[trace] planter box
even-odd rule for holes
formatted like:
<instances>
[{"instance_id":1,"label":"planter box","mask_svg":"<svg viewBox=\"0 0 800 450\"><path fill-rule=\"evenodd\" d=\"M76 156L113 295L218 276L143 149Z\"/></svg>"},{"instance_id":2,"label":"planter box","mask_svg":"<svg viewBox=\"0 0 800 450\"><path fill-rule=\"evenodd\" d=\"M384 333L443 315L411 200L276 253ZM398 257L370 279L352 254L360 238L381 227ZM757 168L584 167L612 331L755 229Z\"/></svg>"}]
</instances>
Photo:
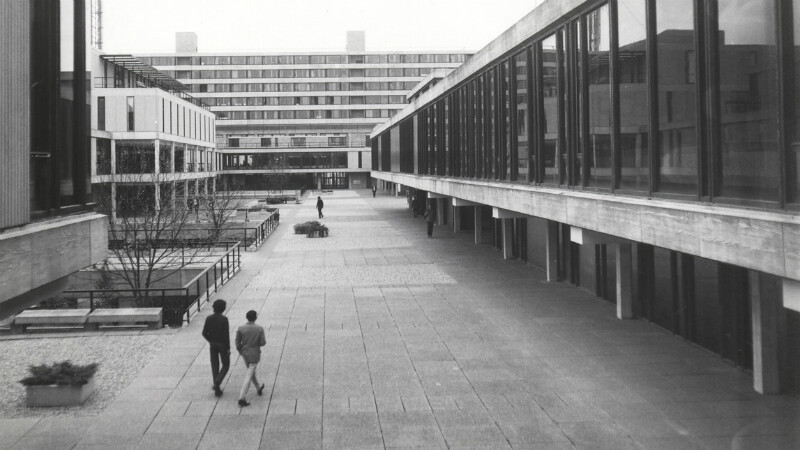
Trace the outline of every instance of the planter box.
<instances>
[{"instance_id":1,"label":"planter box","mask_svg":"<svg viewBox=\"0 0 800 450\"><path fill-rule=\"evenodd\" d=\"M29 407L73 406L82 404L94 391L94 377L91 377L86 385L76 386L66 385L62 386L56 385L48 385L26 386L26 405Z\"/></svg>"}]
</instances>

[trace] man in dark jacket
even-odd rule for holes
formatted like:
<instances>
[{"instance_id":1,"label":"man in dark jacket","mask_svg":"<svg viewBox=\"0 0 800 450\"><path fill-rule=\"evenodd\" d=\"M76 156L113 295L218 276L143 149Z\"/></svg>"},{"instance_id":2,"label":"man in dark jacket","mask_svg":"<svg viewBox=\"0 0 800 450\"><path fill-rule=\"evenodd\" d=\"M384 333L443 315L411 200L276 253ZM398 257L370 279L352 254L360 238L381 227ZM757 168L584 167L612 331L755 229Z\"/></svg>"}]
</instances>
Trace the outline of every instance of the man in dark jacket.
<instances>
[{"instance_id":1,"label":"man in dark jacket","mask_svg":"<svg viewBox=\"0 0 800 450\"><path fill-rule=\"evenodd\" d=\"M319 218L323 218L323 215L322 210L324 206L324 203L320 196L318 196L318 201L317 199L316 207L318 210L318 214Z\"/></svg>"},{"instance_id":2,"label":"man in dark jacket","mask_svg":"<svg viewBox=\"0 0 800 450\"><path fill-rule=\"evenodd\" d=\"M217 397L221 396L223 392L220 386L229 369L230 359L230 344L229 323L227 318L222 314L226 307L226 302L220 298L213 303L213 309L214 313L206 318L202 334L205 339L209 342L211 365L213 381L213 389ZM222 365L220 370L220 361Z\"/></svg>"}]
</instances>

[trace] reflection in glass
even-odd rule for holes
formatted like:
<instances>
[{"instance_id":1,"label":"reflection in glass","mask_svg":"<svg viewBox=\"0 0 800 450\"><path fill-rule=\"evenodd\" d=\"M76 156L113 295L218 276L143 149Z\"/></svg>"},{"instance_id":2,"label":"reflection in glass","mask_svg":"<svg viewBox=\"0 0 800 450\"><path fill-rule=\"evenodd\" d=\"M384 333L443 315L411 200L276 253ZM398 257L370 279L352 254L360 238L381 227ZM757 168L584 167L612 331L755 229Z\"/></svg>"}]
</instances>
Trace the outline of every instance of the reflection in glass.
<instances>
[{"instance_id":1,"label":"reflection in glass","mask_svg":"<svg viewBox=\"0 0 800 450\"><path fill-rule=\"evenodd\" d=\"M618 7L619 50L618 55L620 84L619 88L620 104L620 141L618 145L621 161L620 188L642 191L649 191L649 150L648 146L649 126L648 122L649 108L647 85L645 0L619 0Z\"/></svg>"},{"instance_id":2,"label":"reflection in glass","mask_svg":"<svg viewBox=\"0 0 800 450\"><path fill-rule=\"evenodd\" d=\"M474 126L475 132L474 168L473 177L478 178L482 178L484 165L483 157L484 153L484 138L483 113L483 88L484 84L483 79L483 74L474 83L474 114L475 122Z\"/></svg>"},{"instance_id":3,"label":"reflection in glass","mask_svg":"<svg viewBox=\"0 0 800 450\"><path fill-rule=\"evenodd\" d=\"M695 37L693 0L656 0L658 90L659 112L659 142L660 150L659 173L659 191L672 193L697 194L697 173L698 169L696 113L696 86L694 82L694 45Z\"/></svg>"},{"instance_id":4,"label":"reflection in glass","mask_svg":"<svg viewBox=\"0 0 800 450\"><path fill-rule=\"evenodd\" d=\"M511 152L510 148L511 144L511 115L510 100L511 102L510 70L508 61L503 61L501 65L501 98L502 103L500 113L502 114L501 119L501 134L500 147L497 158L498 164L498 179L511 179L512 164L510 160L511 156Z\"/></svg>"},{"instance_id":5,"label":"reflection in glass","mask_svg":"<svg viewBox=\"0 0 800 450\"><path fill-rule=\"evenodd\" d=\"M484 112L487 114L486 120L487 130L487 142L486 153L487 157L486 178L498 178L498 166L497 162L498 154L497 143L496 112L496 91L497 83L496 68L492 68L488 73L488 81L486 101Z\"/></svg>"},{"instance_id":6,"label":"reflection in glass","mask_svg":"<svg viewBox=\"0 0 800 450\"><path fill-rule=\"evenodd\" d=\"M780 173L777 114L778 104L776 32L773 1L761 0L740 1L719 0L719 45L720 109L721 123L720 136L721 170L722 178L719 194L725 197L778 201Z\"/></svg>"},{"instance_id":7,"label":"reflection in glass","mask_svg":"<svg viewBox=\"0 0 800 450\"><path fill-rule=\"evenodd\" d=\"M611 125L611 95L609 73L610 27L608 6L606 5L586 15L587 38L589 97L589 133L587 145L587 153L589 173L588 185L610 187L612 178Z\"/></svg>"},{"instance_id":8,"label":"reflection in glass","mask_svg":"<svg viewBox=\"0 0 800 450\"><path fill-rule=\"evenodd\" d=\"M559 103L557 57L557 42L555 33L542 41L541 61L542 85L541 94L543 98L543 116L544 144L542 161L544 172L542 183L559 184L559 171L558 156L560 152L558 135L559 131Z\"/></svg>"},{"instance_id":9,"label":"reflection in glass","mask_svg":"<svg viewBox=\"0 0 800 450\"><path fill-rule=\"evenodd\" d=\"M516 112L517 154L517 180L521 182L528 182L529 165L528 114L528 69L527 67L528 55L527 49L519 53L513 57L513 62L516 72L515 82Z\"/></svg>"}]
</instances>

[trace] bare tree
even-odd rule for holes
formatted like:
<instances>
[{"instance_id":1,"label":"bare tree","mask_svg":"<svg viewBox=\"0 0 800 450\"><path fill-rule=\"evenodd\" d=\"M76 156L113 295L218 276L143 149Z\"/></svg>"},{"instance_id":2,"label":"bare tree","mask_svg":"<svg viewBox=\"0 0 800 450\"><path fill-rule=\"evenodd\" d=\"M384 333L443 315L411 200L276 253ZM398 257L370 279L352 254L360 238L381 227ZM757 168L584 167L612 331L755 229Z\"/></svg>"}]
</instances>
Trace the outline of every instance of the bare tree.
<instances>
[{"instance_id":1,"label":"bare tree","mask_svg":"<svg viewBox=\"0 0 800 450\"><path fill-rule=\"evenodd\" d=\"M224 190L212 190L206 196L205 201L206 217L208 221L208 237L213 242L218 243L224 235L224 232L230 228L232 220L236 215L238 209L242 208L243 204L242 199L236 191Z\"/></svg>"}]
</instances>

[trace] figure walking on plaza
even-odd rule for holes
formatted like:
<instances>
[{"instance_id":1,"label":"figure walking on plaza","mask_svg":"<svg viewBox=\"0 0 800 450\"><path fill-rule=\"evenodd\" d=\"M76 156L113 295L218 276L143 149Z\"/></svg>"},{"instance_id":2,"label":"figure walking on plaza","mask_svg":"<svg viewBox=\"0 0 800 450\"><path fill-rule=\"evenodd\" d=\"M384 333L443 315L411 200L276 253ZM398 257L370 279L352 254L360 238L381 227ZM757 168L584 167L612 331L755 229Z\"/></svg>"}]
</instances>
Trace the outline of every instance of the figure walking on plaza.
<instances>
[{"instance_id":1,"label":"figure walking on plaza","mask_svg":"<svg viewBox=\"0 0 800 450\"><path fill-rule=\"evenodd\" d=\"M223 392L220 387L229 369L230 361L230 345L229 322L227 318L222 314L226 307L226 301L219 299L213 303L213 314L207 317L203 328L202 335L209 343L209 347L213 382L213 389L217 397L221 396Z\"/></svg>"},{"instance_id":2,"label":"figure walking on plaza","mask_svg":"<svg viewBox=\"0 0 800 450\"><path fill-rule=\"evenodd\" d=\"M429 204L424 211L424 216L426 221L427 227L427 235L430 239L432 236L434 224L434 213L431 208Z\"/></svg>"},{"instance_id":3,"label":"figure walking on plaza","mask_svg":"<svg viewBox=\"0 0 800 450\"><path fill-rule=\"evenodd\" d=\"M260 359L261 352L260 348L266 344L265 333L263 327L255 324L257 313L251 310L246 313L247 324L238 327L235 342L236 348L244 360L247 368L247 374L240 393L238 402L239 406L248 406L251 404L244 399L249 388L252 381L257 390L257 395L262 396L265 385L259 383L256 374L256 369Z\"/></svg>"},{"instance_id":4,"label":"figure walking on plaza","mask_svg":"<svg viewBox=\"0 0 800 450\"><path fill-rule=\"evenodd\" d=\"M319 218L323 218L323 215L322 210L324 206L324 203L320 196L318 196L318 201L317 199L316 207L318 211L318 216Z\"/></svg>"},{"instance_id":5,"label":"figure walking on plaza","mask_svg":"<svg viewBox=\"0 0 800 450\"><path fill-rule=\"evenodd\" d=\"M376 195L377 188L374 184L372 187L372 193L374 199Z\"/></svg>"}]
</instances>

